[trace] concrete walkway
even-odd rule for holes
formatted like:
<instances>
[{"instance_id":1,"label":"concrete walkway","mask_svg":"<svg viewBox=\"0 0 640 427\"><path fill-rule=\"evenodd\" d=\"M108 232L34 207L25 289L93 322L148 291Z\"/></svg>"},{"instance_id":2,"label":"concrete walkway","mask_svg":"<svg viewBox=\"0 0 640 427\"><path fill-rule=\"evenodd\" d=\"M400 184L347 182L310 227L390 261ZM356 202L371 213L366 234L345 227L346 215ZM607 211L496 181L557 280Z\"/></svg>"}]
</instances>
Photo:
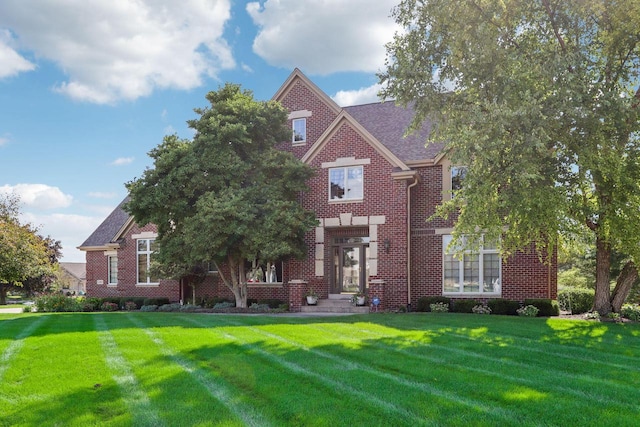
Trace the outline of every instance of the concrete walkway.
<instances>
[{"instance_id":1,"label":"concrete walkway","mask_svg":"<svg viewBox=\"0 0 640 427\"><path fill-rule=\"evenodd\" d=\"M21 313L23 312L23 308L19 307L15 308L0 308L0 313Z\"/></svg>"}]
</instances>

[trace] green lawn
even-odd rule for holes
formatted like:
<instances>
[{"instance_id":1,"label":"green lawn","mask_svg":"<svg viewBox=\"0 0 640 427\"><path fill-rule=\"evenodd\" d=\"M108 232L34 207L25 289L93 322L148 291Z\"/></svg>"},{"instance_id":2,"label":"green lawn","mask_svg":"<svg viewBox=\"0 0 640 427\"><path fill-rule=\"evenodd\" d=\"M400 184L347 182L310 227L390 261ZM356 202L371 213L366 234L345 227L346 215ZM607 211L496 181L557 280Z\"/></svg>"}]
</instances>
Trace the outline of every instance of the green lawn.
<instances>
[{"instance_id":1,"label":"green lawn","mask_svg":"<svg viewBox=\"0 0 640 427\"><path fill-rule=\"evenodd\" d=\"M334 426L387 425L494 425L625 426L638 425L640 411L640 325L604 323L552 319L454 314L381 314L328 318L307 318L138 312L134 313L0 314L0 426L107 425L155 426L314 425Z\"/></svg>"}]
</instances>

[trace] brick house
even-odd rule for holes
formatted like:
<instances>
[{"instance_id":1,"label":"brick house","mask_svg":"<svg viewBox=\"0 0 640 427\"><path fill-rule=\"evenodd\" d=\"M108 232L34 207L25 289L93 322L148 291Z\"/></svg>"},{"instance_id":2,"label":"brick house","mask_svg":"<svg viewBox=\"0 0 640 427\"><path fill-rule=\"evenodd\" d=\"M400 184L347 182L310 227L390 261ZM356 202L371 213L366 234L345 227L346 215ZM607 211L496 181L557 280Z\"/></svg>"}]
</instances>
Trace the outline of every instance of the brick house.
<instances>
[{"instance_id":1,"label":"brick house","mask_svg":"<svg viewBox=\"0 0 640 427\"><path fill-rule=\"evenodd\" d=\"M321 298L363 290L380 298L382 308L410 307L422 296L444 295L453 298L473 298L482 300L501 298L522 301L526 298L557 298L556 262L541 263L535 253L519 253L504 261L489 242L477 253L457 258L446 252L454 220L425 221L445 198L450 197L463 170L452 165L437 146L424 146L430 127L426 122L422 130L405 138L404 134L414 113L391 102L375 103L342 108L296 68L273 97L287 108L293 133L292 141L283 141L278 148L289 151L318 171L309 183L310 191L300 195L304 207L317 213L318 226L305 237L309 248L306 259L270 263L251 270L249 298L276 298L289 302L292 311L300 310L305 290L311 285ZM164 296L174 301L190 299L191 289L174 281L153 279L147 273L156 235L154 225L138 226L122 209L120 204L79 248L87 253L87 294L91 296ZM196 291L198 297L213 296L233 297L214 271Z\"/></svg>"}]
</instances>

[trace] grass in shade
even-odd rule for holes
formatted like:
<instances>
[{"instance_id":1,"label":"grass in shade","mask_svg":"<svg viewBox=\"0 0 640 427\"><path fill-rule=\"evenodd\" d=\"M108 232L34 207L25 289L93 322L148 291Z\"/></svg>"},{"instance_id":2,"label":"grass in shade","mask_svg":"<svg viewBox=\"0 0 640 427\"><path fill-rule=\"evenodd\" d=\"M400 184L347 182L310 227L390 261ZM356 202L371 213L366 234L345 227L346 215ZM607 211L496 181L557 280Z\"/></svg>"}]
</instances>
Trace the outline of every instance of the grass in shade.
<instances>
[{"instance_id":1,"label":"grass in shade","mask_svg":"<svg viewBox=\"0 0 640 427\"><path fill-rule=\"evenodd\" d=\"M417 314L380 314L330 318L310 318L138 312L134 313L0 314L0 426L64 425L77 426L205 426L468 425L600 425L636 425L640 416L640 324L594 323L576 320L429 313Z\"/></svg>"}]
</instances>

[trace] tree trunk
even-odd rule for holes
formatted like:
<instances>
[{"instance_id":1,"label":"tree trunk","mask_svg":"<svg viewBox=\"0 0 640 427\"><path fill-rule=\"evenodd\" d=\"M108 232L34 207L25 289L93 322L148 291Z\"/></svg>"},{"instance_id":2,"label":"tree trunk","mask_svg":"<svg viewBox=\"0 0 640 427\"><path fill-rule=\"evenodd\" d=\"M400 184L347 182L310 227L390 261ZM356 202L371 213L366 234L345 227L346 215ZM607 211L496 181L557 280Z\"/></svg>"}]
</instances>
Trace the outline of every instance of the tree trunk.
<instances>
[{"instance_id":1,"label":"tree trunk","mask_svg":"<svg viewBox=\"0 0 640 427\"><path fill-rule=\"evenodd\" d=\"M619 275L611 297L611 305L614 312L619 313L624 302L629 294L634 283L639 277L638 271L633 261L628 261L623 268Z\"/></svg>"},{"instance_id":2,"label":"tree trunk","mask_svg":"<svg viewBox=\"0 0 640 427\"><path fill-rule=\"evenodd\" d=\"M611 248L608 242L599 236L596 236L596 281L594 302L592 310L597 311L601 316L605 316L611 312L610 283L609 277L610 273L610 262Z\"/></svg>"},{"instance_id":3,"label":"tree trunk","mask_svg":"<svg viewBox=\"0 0 640 427\"><path fill-rule=\"evenodd\" d=\"M0 305L2 305L6 304L6 295L7 289L5 284L4 283L0 283Z\"/></svg>"}]
</instances>

